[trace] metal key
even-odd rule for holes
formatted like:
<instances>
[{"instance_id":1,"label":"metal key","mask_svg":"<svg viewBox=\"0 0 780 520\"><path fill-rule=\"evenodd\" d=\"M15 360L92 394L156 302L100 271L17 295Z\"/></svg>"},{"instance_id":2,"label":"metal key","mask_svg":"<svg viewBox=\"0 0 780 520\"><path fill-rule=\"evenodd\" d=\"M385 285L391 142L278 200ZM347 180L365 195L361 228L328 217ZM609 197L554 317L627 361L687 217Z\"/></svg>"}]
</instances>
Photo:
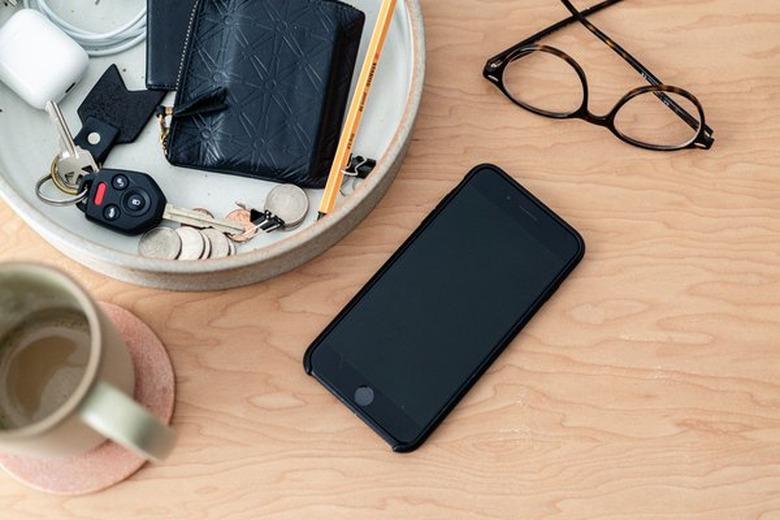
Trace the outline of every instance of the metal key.
<instances>
[{"instance_id":1,"label":"metal key","mask_svg":"<svg viewBox=\"0 0 780 520\"><path fill-rule=\"evenodd\" d=\"M82 184L88 195L76 206L84 212L87 219L110 230L130 236L143 234L160 225L163 219L202 228L213 228L227 234L243 233L245 229L243 225L233 222L214 218L201 212L179 208L170 204L159 186L152 177L144 173L124 170L103 169L95 173L84 175Z\"/></svg>"},{"instance_id":2,"label":"metal key","mask_svg":"<svg viewBox=\"0 0 780 520\"><path fill-rule=\"evenodd\" d=\"M205 229L212 228L226 234L239 234L245 231L244 226L226 219L219 219L197 210L192 210L176 207L169 203L166 204L162 219L175 222L200 229Z\"/></svg>"},{"instance_id":3,"label":"metal key","mask_svg":"<svg viewBox=\"0 0 780 520\"><path fill-rule=\"evenodd\" d=\"M65 188L70 192L78 189L81 180L86 174L97 171L98 167L91 153L76 145L70 130L59 106L55 101L49 101L46 105L46 109L52 122L57 129L60 143L60 150L54 160L55 164L52 169L52 176L59 188Z\"/></svg>"}]
</instances>

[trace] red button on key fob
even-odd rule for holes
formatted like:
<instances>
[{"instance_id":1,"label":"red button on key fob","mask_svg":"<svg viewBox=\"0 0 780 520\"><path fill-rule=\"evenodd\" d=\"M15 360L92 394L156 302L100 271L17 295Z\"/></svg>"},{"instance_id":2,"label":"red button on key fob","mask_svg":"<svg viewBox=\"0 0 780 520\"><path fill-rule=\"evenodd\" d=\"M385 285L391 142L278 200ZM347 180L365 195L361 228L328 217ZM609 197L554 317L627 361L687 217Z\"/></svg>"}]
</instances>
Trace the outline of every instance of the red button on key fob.
<instances>
[{"instance_id":1,"label":"red button on key fob","mask_svg":"<svg viewBox=\"0 0 780 520\"><path fill-rule=\"evenodd\" d=\"M142 234L156 227L161 223L167 200L164 194L152 177L144 173L122 170L104 169L84 177L84 187L89 186L89 196L77 206L85 213L87 219L103 227L122 234L133 236Z\"/></svg>"}]
</instances>

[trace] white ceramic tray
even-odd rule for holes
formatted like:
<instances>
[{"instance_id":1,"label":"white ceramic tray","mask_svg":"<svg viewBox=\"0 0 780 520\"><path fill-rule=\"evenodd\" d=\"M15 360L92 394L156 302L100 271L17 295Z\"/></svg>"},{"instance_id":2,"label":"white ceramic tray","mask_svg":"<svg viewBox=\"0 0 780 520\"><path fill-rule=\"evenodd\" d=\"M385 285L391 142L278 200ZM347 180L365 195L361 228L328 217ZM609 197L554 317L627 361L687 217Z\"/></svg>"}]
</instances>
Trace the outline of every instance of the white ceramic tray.
<instances>
[{"instance_id":1,"label":"white ceramic tray","mask_svg":"<svg viewBox=\"0 0 780 520\"><path fill-rule=\"evenodd\" d=\"M325 251L353 229L375 206L390 186L402 163L421 99L425 67L425 50L422 17L418 0L400 0L361 131L355 149L356 153L379 159L377 168L350 196L342 199L336 211L318 223L316 217L321 191L309 191L312 209L305 223L293 231L260 236L240 248L237 256L225 259L190 262L150 260L137 255L138 239L118 235L88 223L77 208L52 208L39 202L34 193L34 182L46 172L57 145L56 134L45 113L29 107L5 86L0 84L0 196L34 229L59 250L79 262L109 276L133 283L167 289L192 291L220 289L245 285L264 280L300 266ZM181 207L205 207L221 217L234 209L236 200L262 207L266 194L274 187L273 183L172 167L165 161L160 148L157 124L153 119L135 144L116 146L105 166L148 172L157 180L171 202ZM145 46L140 46L117 56L92 60L86 77L61 104L74 133L81 127L74 110L111 62L118 65L129 88L139 89L144 87ZM65 17L87 28L98 29L117 25L137 12L147 0L127 0L119 2L96 2L92 0L58 0L50 3ZM377 15L380 0L347 0L367 14L360 64ZM0 7L0 21L13 12L10 8Z\"/></svg>"}]
</instances>

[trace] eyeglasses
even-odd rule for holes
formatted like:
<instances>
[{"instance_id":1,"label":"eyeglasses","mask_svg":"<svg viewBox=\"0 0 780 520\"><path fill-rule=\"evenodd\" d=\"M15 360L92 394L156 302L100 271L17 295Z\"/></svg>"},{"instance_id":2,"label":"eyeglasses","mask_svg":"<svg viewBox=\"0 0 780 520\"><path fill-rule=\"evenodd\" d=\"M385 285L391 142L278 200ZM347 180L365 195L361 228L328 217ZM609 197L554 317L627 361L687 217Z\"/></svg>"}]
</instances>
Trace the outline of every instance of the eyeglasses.
<instances>
[{"instance_id":1,"label":"eyeglasses","mask_svg":"<svg viewBox=\"0 0 780 520\"><path fill-rule=\"evenodd\" d=\"M703 107L696 97L686 90L665 84L623 48L589 21L586 17L622 0L606 0L581 12L571 4L570 0L560 0L573 15L539 32L488 60L483 71L484 76L517 105L538 115L558 119L581 119L595 125L605 127L623 141L641 148L662 151L673 151L690 148L710 149L714 143L713 130L706 125ZM601 116L592 113L588 107L589 92L585 71L573 58L557 48L536 44L539 40L575 22L579 22L617 53L651 85L633 89L623 96L607 115Z\"/></svg>"}]
</instances>

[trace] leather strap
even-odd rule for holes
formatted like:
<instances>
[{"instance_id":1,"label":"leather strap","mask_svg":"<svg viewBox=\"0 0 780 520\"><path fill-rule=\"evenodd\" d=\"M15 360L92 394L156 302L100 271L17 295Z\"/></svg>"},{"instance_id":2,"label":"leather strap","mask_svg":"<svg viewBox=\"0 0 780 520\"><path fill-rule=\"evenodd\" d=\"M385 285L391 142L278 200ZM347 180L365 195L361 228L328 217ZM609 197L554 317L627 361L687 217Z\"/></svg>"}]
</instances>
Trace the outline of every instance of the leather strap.
<instances>
[{"instance_id":1,"label":"leather strap","mask_svg":"<svg viewBox=\"0 0 780 520\"><path fill-rule=\"evenodd\" d=\"M78 110L83 127L74 140L77 145L90 152L99 164L104 162L114 145L119 144L130 143L136 140L166 94L164 91L131 91L127 89L116 65L111 65L92 89Z\"/></svg>"}]
</instances>

